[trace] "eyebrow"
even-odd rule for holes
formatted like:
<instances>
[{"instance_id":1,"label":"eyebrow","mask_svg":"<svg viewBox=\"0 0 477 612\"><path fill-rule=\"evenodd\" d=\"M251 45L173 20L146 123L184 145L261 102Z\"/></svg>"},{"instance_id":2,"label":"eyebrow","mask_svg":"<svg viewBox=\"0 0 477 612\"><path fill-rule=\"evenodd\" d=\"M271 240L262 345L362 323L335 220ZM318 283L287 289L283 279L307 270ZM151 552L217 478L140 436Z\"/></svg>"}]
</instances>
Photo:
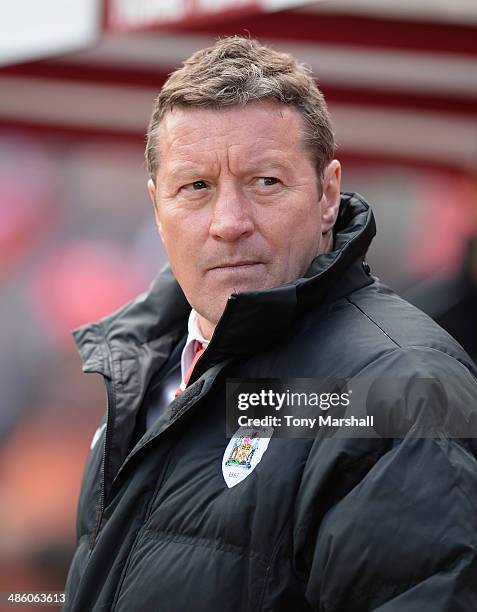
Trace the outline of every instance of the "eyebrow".
<instances>
[{"instance_id":1,"label":"eyebrow","mask_svg":"<svg viewBox=\"0 0 477 612\"><path fill-rule=\"evenodd\" d=\"M198 175L205 174L206 170L204 166L193 162L177 162L167 173L167 179L172 180L181 180L188 177L192 175Z\"/></svg>"},{"instance_id":2,"label":"eyebrow","mask_svg":"<svg viewBox=\"0 0 477 612\"><path fill-rule=\"evenodd\" d=\"M254 159L247 161L244 167L244 172L252 172L256 169L267 168L276 169L282 171L289 172L293 170L293 164L285 159L282 160L278 159L272 159L265 157L262 158Z\"/></svg>"},{"instance_id":3,"label":"eyebrow","mask_svg":"<svg viewBox=\"0 0 477 612\"><path fill-rule=\"evenodd\" d=\"M293 164L287 160L283 159L272 159L268 157L263 157L250 160L246 160L241 169L243 174L249 174L259 172L263 169L267 170L277 170L289 174L293 169ZM177 161L167 173L166 181L179 181L198 176L205 176L210 173L210 168L198 163L191 161Z\"/></svg>"}]
</instances>

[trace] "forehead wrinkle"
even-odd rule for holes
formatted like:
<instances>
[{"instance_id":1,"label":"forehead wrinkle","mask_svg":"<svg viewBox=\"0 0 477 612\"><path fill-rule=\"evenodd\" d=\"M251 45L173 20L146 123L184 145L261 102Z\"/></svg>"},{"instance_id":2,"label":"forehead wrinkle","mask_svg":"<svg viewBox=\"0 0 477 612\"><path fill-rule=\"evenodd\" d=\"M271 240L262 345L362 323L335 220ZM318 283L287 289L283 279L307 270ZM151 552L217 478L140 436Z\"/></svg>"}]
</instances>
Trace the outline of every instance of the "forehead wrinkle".
<instances>
[{"instance_id":1,"label":"forehead wrinkle","mask_svg":"<svg viewBox=\"0 0 477 612\"><path fill-rule=\"evenodd\" d=\"M174 180L182 177L201 177L199 176L208 177L218 174L219 164L217 153L210 151L209 152L202 154L197 158L190 158L182 157L174 159L169 158L169 162L167 170L167 175Z\"/></svg>"},{"instance_id":2,"label":"forehead wrinkle","mask_svg":"<svg viewBox=\"0 0 477 612\"><path fill-rule=\"evenodd\" d=\"M203 142L199 131L200 125L195 126L181 125L180 119L171 114L166 116L159 125L158 140L158 150L160 162L173 158L186 159L187 155L187 149L191 147L197 147L197 144ZM196 139L191 142L190 139L194 137L194 132L198 132Z\"/></svg>"},{"instance_id":3,"label":"forehead wrinkle","mask_svg":"<svg viewBox=\"0 0 477 612\"><path fill-rule=\"evenodd\" d=\"M244 166L248 168L263 167L267 167L288 170L292 170L296 165L280 151L278 156L274 157L273 152L267 151L267 153L254 156L249 156L246 158Z\"/></svg>"},{"instance_id":4,"label":"forehead wrinkle","mask_svg":"<svg viewBox=\"0 0 477 612\"><path fill-rule=\"evenodd\" d=\"M260 170L262 168L278 169L289 173L294 170L295 164L288 154L281 148L273 148L269 146L264 146L262 150L257 151L256 143L260 140L264 140L268 142L273 139L264 137L258 138L253 142L247 143L244 147L244 143L230 145L227 149L227 154L228 168L232 173L234 168L241 173L247 173ZM234 149L238 149L237 153Z\"/></svg>"},{"instance_id":5,"label":"forehead wrinkle","mask_svg":"<svg viewBox=\"0 0 477 612\"><path fill-rule=\"evenodd\" d=\"M282 132L275 137L273 133L260 134L250 132L250 126L244 121L245 117L239 117L239 121L230 122L218 126L210 119L208 111L193 111L199 120L191 125L187 117L171 114L161 125L165 137L163 161L169 161L171 165L177 166L173 170L174 175L186 172L198 172L210 174L224 173L239 174L253 170L253 166L264 166L282 168L289 172L293 169L294 163L288 159L284 148L283 137L288 141L291 135L289 128L286 134ZM304 145L302 118L296 112L291 112L292 131L298 136L299 147L308 157L309 153ZM276 118L281 122L291 109L275 108ZM213 129L208 134L203 132L210 122ZM243 138L247 133L251 138Z\"/></svg>"}]
</instances>

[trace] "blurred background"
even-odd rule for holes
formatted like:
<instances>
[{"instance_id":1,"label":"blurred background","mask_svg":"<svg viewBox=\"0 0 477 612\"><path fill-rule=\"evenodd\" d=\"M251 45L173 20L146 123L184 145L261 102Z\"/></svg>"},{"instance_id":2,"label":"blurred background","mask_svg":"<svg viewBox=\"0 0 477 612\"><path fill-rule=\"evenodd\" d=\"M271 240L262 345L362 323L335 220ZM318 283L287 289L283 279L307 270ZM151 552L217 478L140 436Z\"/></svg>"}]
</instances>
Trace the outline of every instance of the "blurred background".
<instances>
[{"instance_id":1,"label":"blurred background","mask_svg":"<svg viewBox=\"0 0 477 612\"><path fill-rule=\"evenodd\" d=\"M309 62L328 101L335 124L346 190L358 191L373 204L379 231L368 260L374 273L425 310L461 340L477 360L477 3L473 0L328 0L308 2L289 0L42 0L18 0L0 6L0 591L62 590L75 542L75 509L83 466L93 432L106 404L102 380L83 374L70 334L71 329L109 313L146 288L165 260L146 191L143 157L145 131L155 95L169 72L194 51L212 43L219 35L248 34Z\"/></svg>"}]
</instances>

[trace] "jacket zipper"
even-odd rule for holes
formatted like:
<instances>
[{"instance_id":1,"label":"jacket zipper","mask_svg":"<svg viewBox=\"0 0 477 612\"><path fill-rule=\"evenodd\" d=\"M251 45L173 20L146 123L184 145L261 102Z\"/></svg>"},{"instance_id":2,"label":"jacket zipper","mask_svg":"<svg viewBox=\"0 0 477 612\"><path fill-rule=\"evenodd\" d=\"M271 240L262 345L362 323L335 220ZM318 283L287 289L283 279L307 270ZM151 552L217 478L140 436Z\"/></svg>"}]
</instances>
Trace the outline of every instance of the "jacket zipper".
<instances>
[{"instance_id":1,"label":"jacket zipper","mask_svg":"<svg viewBox=\"0 0 477 612\"><path fill-rule=\"evenodd\" d=\"M103 469L103 475L101 487L99 503L97 507L97 512L95 525L90 542L90 551L94 548L99 532L104 512L106 497L106 461L109 454L112 433L113 421L113 417L115 409L115 396L111 379L104 377L107 393L107 415L105 436L103 448L103 459L102 463ZM223 326L225 321L228 317L233 306L232 302L235 302L235 296L230 296L227 303L219 324ZM203 372L196 366L193 373L200 372L199 376L191 376L190 383L195 381ZM210 355L210 345L216 343L212 340L204 353L207 351Z\"/></svg>"},{"instance_id":2,"label":"jacket zipper","mask_svg":"<svg viewBox=\"0 0 477 612\"><path fill-rule=\"evenodd\" d=\"M95 544L100 528L103 516L105 505L106 475L106 462L110 447L112 434L113 416L115 408L115 400L112 382L110 379L105 377L104 379L107 393L107 414L105 435L103 447L102 472L102 478L99 502L97 508L95 525L90 542L90 550L92 550Z\"/></svg>"},{"instance_id":3,"label":"jacket zipper","mask_svg":"<svg viewBox=\"0 0 477 612\"><path fill-rule=\"evenodd\" d=\"M106 463L109 455L111 442L113 423L113 417L115 410L115 397L112 380L104 377L107 393L107 413L106 428L103 448L102 473L103 471L99 500L97 507L95 526L90 539L90 551L94 548L100 529L105 507L106 497ZM120 468L117 475L119 475L121 468ZM196 399L192 400L194 404Z\"/></svg>"}]
</instances>

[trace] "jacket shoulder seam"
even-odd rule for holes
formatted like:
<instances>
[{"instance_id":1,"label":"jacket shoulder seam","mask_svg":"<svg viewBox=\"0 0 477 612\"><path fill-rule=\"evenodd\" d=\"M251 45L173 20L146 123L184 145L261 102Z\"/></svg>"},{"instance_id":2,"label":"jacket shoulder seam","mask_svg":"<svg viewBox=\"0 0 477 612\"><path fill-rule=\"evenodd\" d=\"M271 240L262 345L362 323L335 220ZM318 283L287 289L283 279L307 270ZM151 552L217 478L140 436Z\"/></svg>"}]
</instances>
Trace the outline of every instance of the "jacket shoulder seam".
<instances>
[{"instance_id":1,"label":"jacket shoulder seam","mask_svg":"<svg viewBox=\"0 0 477 612\"><path fill-rule=\"evenodd\" d=\"M398 346L385 352L364 365L364 366L351 376L351 380L362 374L368 367L373 366L392 355L398 352L403 353L413 353L421 351L424 352L431 351L439 354L445 358L451 359L459 365L465 373L475 379L474 375L464 362L459 359L455 356L445 351L432 347L418 345L402 346L398 345Z\"/></svg>"},{"instance_id":2,"label":"jacket shoulder seam","mask_svg":"<svg viewBox=\"0 0 477 612\"><path fill-rule=\"evenodd\" d=\"M398 348L402 348L402 345L396 341L393 337L389 335L383 327L382 327L367 313L354 301L350 297L346 297L346 300L351 304L365 317L374 325Z\"/></svg>"},{"instance_id":3,"label":"jacket shoulder seam","mask_svg":"<svg viewBox=\"0 0 477 612\"><path fill-rule=\"evenodd\" d=\"M467 363L464 360L442 348L438 348L424 345L408 345L404 346L387 333L385 329L381 326L353 300L349 296L345 299L351 304L382 332L392 343L396 345L396 348L385 354L387 355L399 349L403 351L410 350L416 350L433 351L452 359L461 365L464 370L471 373ZM371 364L367 364L365 367Z\"/></svg>"},{"instance_id":4,"label":"jacket shoulder seam","mask_svg":"<svg viewBox=\"0 0 477 612\"><path fill-rule=\"evenodd\" d=\"M465 362L455 355L452 354L445 350L439 349L434 347L421 345L411 345L402 348L403 350L407 349L419 351L419 350L426 351L432 351L451 359L459 364L465 371L473 376L473 374Z\"/></svg>"}]
</instances>

